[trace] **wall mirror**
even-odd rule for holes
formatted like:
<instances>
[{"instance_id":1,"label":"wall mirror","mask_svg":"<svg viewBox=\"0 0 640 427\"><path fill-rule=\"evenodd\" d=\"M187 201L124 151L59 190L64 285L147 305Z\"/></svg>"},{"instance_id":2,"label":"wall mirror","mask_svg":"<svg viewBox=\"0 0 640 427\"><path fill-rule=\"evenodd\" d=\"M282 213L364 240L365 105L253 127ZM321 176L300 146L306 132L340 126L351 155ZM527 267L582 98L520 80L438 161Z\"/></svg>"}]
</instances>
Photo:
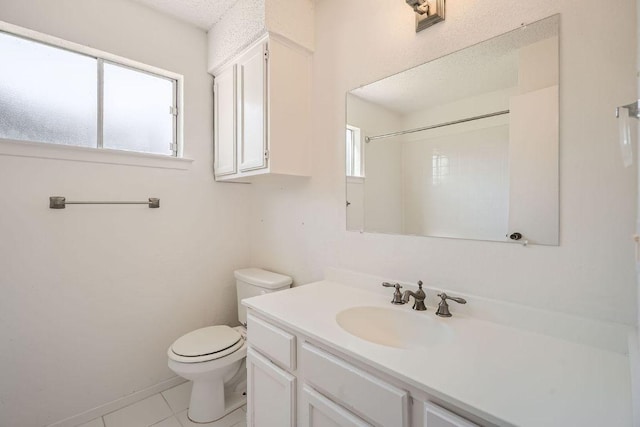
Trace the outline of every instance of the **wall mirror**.
<instances>
[{"instance_id":1,"label":"wall mirror","mask_svg":"<svg viewBox=\"0 0 640 427\"><path fill-rule=\"evenodd\" d=\"M514 241L551 245L558 245L559 209L558 146L559 142L559 53L558 38L559 16L555 15L357 89L347 92L346 128L347 230L496 241Z\"/></svg>"}]
</instances>

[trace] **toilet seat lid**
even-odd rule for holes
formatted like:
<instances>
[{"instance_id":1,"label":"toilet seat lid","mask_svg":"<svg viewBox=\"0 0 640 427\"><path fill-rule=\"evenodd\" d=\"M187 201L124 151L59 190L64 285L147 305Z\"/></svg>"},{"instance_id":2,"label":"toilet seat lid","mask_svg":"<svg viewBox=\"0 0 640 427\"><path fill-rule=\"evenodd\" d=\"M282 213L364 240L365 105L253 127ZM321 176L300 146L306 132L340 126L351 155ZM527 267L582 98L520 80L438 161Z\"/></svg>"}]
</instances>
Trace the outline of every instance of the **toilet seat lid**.
<instances>
[{"instance_id":1,"label":"toilet seat lid","mask_svg":"<svg viewBox=\"0 0 640 427\"><path fill-rule=\"evenodd\" d=\"M190 332L179 338L172 344L171 351L177 355L187 357L195 357L208 355L223 351L237 344L242 338L239 332L232 328L226 325L218 325L203 328Z\"/></svg>"}]
</instances>

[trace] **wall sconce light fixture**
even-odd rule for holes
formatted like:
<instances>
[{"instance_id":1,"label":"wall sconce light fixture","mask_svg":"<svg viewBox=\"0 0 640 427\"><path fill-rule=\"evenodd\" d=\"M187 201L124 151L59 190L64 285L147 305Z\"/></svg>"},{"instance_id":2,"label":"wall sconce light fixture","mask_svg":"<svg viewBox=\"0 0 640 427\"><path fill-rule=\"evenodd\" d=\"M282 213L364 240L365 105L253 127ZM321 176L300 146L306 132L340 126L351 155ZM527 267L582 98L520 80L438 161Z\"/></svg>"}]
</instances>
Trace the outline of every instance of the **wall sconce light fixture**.
<instances>
[{"instance_id":1,"label":"wall sconce light fixture","mask_svg":"<svg viewBox=\"0 0 640 427\"><path fill-rule=\"evenodd\" d=\"M445 0L405 0L408 5L412 7L415 13L416 25L416 32L423 30L439 22L444 21L445 17Z\"/></svg>"}]
</instances>

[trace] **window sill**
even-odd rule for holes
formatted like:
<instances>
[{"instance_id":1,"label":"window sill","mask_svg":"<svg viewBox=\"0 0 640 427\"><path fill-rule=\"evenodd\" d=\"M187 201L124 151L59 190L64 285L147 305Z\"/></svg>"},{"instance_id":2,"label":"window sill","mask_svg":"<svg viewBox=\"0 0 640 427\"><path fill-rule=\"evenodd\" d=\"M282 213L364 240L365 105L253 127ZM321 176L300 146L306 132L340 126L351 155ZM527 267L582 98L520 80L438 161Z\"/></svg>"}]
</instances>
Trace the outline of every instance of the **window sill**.
<instances>
[{"instance_id":1,"label":"window sill","mask_svg":"<svg viewBox=\"0 0 640 427\"><path fill-rule=\"evenodd\" d=\"M190 169L193 159L180 158L154 154L133 152L121 150L105 149L99 149L87 147L69 146L65 145L4 139L0 139L0 156L28 157L33 158L86 162L94 163L156 168L185 170Z\"/></svg>"}]
</instances>

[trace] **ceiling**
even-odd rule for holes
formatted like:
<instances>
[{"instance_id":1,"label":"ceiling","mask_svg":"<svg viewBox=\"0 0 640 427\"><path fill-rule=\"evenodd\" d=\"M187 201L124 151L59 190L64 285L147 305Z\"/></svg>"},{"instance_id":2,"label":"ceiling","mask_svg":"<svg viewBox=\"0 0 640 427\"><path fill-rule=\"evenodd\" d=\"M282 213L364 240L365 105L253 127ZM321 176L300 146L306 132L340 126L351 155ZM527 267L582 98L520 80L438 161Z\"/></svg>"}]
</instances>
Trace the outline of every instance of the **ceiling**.
<instances>
[{"instance_id":1,"label":"ceiling","mask_svg":"<svg viewBox=\"0 0 640 427\"><path fill-rule=\"evenodd\" d=\"M137 2L192 24L206 31L207 31L239 0L133 0Z\"/></svg>"}]
</instances>

